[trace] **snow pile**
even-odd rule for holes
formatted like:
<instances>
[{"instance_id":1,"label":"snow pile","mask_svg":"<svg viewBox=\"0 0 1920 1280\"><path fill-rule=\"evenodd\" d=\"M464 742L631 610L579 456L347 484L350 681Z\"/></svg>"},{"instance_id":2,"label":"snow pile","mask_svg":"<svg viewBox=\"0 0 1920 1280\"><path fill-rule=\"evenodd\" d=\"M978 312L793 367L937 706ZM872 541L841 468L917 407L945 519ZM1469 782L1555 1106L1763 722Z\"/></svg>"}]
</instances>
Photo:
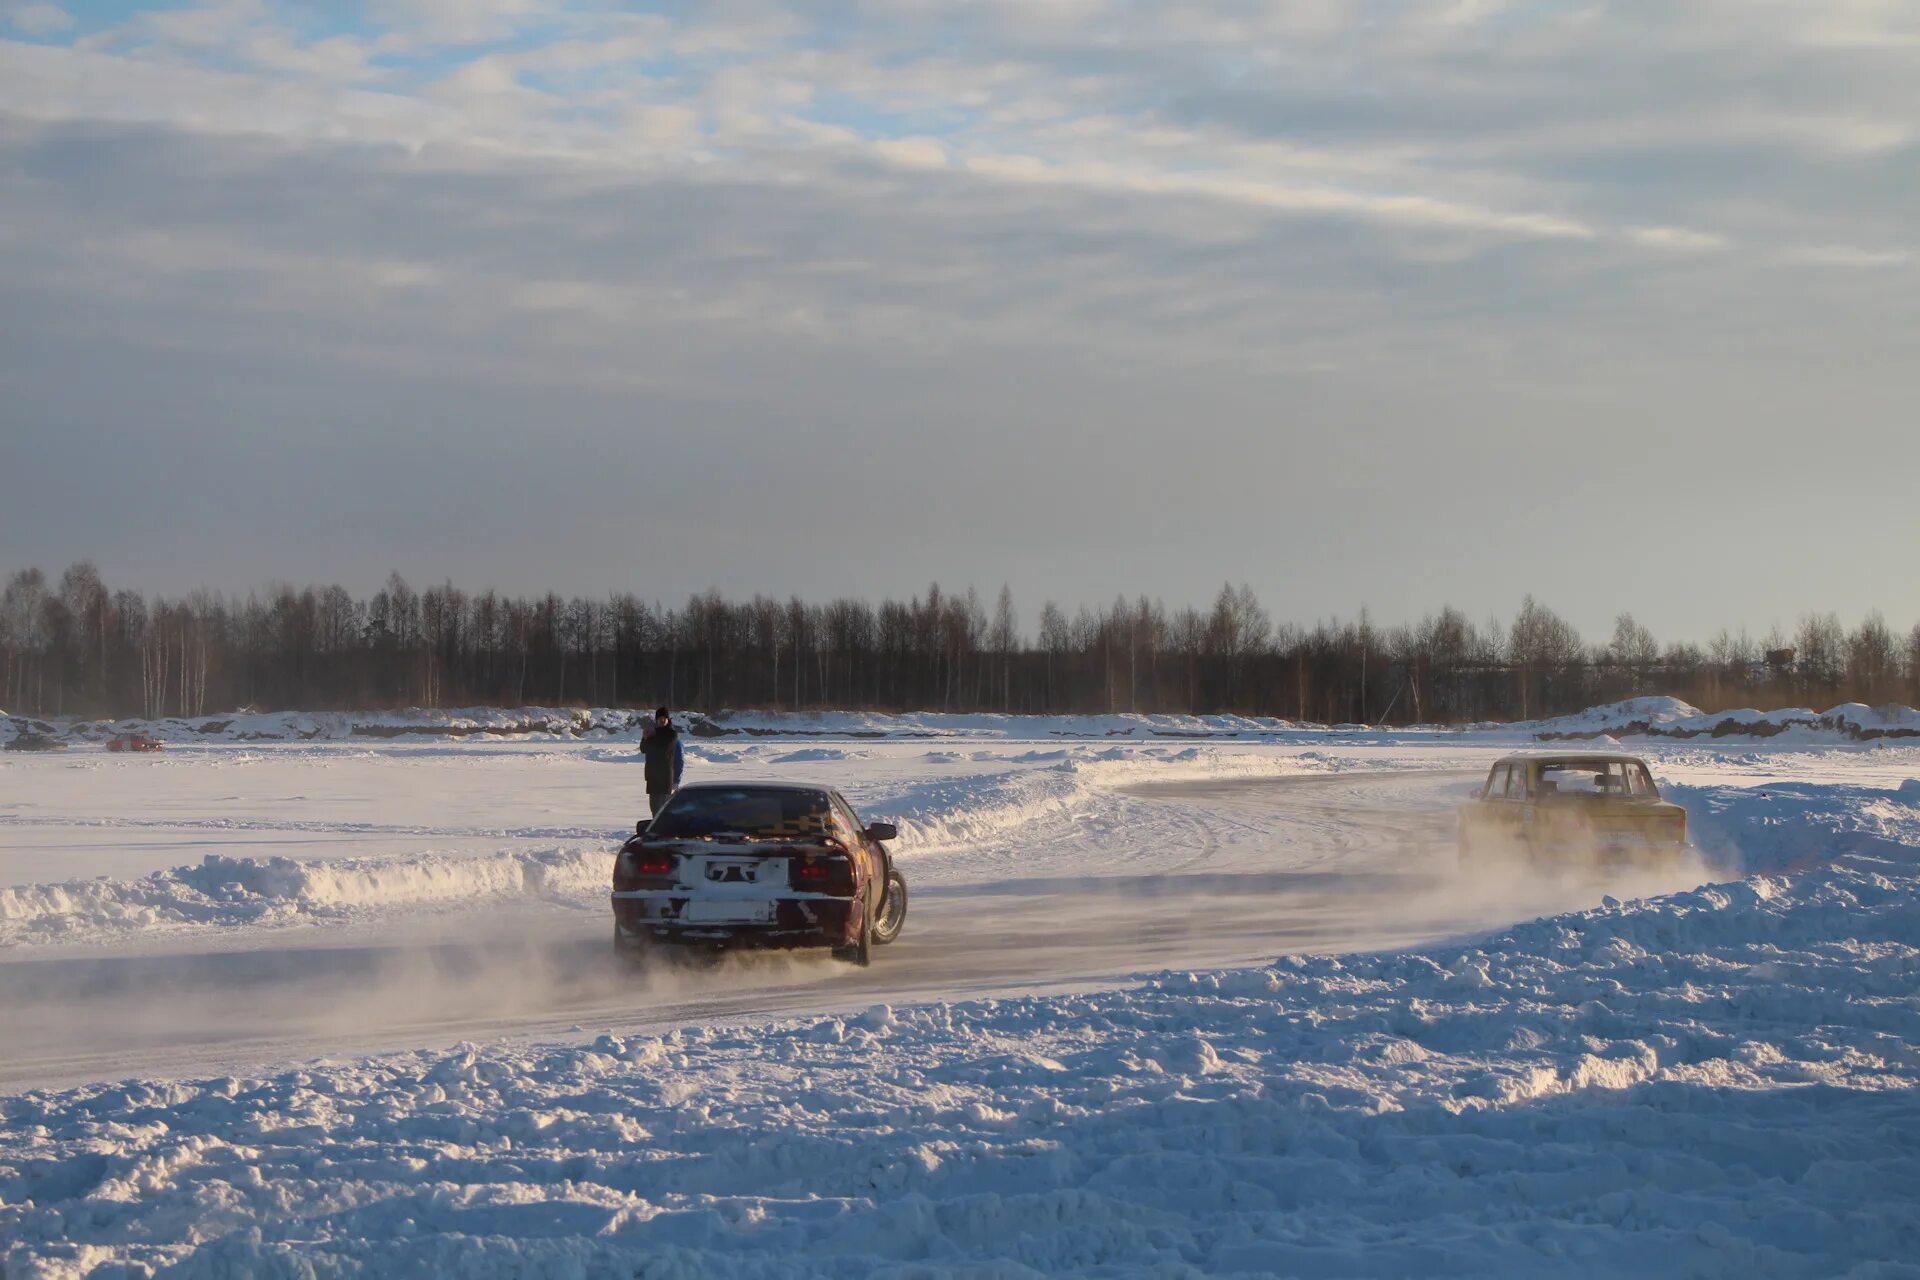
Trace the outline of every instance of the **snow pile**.
<instances>
[{"instance_id":1,"label":"snow pile","mask_svg":"<svg viewBox=\"0 0 1920 1280\"><path fill-rule=\"evenodd\" d=\"M0 712L0 747L21 736L29 734L56 738L61 736L61 726L45 720Z\"/></svg>"},{"instance_id":2,"label":"snow pile","mask_svg":"<svg viewBox=\"0 0 1920 1280\"><path fill-rule=\"evenodd\" d=\"M188 718L59 721L42 728L76 741L103 742L122 733L143 732L165 741L326 741L420 737L639 737L651 715L646 711L614 708L469 708L364 712L246 711ZM680 710L675 716L693 737L954 738L1014 739L1045 738L1263 738L1300 728L1289 721L1221 714L1204 716L1125 714L1060 716L990 714L720 711L712 714Z\"/></svg>"},{"instance_id":3,"label":"snow pile","mask_svg":"<svg viewBox=\"0 0 1920 1280\"><path fill-rule=\"evenodd\" d=\"M1571 716L1514 724L1509 730L1527 733L1540 741L1577 740L1611 737L1778 739L1809 742L1838 739L1868 741L1890 738L1920 738L1920 712L1900 704L1873 708L1857 703L1842 704L1823 713L1804 708L1785 708L1766 711L1746 709L1707 713L1675 698L1643 697L1591 708Z\"/></svg>"},{"instance_id":4,"label":"snow pile","mask_svg":"<svg viewBox=\"0 0 1920 1280\"><path fill-rule=\"evenodd\" d=\"M1530 733L1543 739L1562 737L1643 734L1654 728L1691 721L1702 715L1699 709L1679 699L1665 696L1645 696L1594 706L1574 714L1542 720L1517 722L1509 727L1513 730Z\"/></svg>"},{"instance_id":5,"label":"snow pile","mask_svg":"<svg viewBox=\"0 0 1920 1280\"><path fill-rule=\"evenodd\" d=\"M1821 728L1838 731L1858 740L1897 737L1920 737L1920 710L1899 704L1872 707L1859 703L1849 703L1830 709L1820 717Z\"/></svg>"},{"instance_id":6,"label":"snow pile","mask_svg":"<svg viewBox=\"0 0 1920 1280\"><path fill-rule=\"evenodd\" d=\"M1920 848L1920 779L1890 789L1855 785L1819 783L1776 783L1761 787L1665 785L1664 796L1687 808L1692 842L1714 863L1745 874L1801 870L1846 854L1899 858L1907 848ZM1808 841L1809 831L1821 833L1817 844Z\"/></svg>"},{"instance_id":7,"label":"snow pile","mask_svg":"<svg viewBox=\"0 0 1920 1280\"><path fill-rule=\"evenodd\" d=\"M299 861L279 857L260 859L207 855L202 862L131 880L105 878L0 888L0 947L22 944L95 940L138 931L169 932L208 927L269 926L343 919L373 911L468 906L491 899L577 897L607 889L611 871L610 847L504 851L479 857L421 853L397 857Z\"/></svg>"},{"instance_id":8,"label":"snow pile","mask_svg":"<svg viewBox=\"0 0 1920 1280\"><path fill-rule=\"evenodd\" d=\"M1299 729L1292 721L1225 714L1197 715L1125 713L1057 716L986 713L918 713L890 714L844 711L805 713L723 711L694 719L694 733L890 738L907 737L953 737L1018 740L1044 738L1260 737Z\"/></svg>"},{"instance_id":9,"label":"snow pile","mask_svg":"<svg viewBox=\"0 0 1920 1280\"><path fill-rule=\"evenodd\" d=\"M1253 971L1166 974L1130 991L904 1008L549 1047L494 1046L322 1065L265 1078L122 1084L0 1098L0 1263L8 1277L171 1265L170 1275L389 1273L691 1276L1204 1273L1340 1275L1896 1275L1911 1269L1920 1181L1920 850L1886 840L1796 875L1772 876L1534 921L1477 943L1401 954L1289 958ZM1908 789L1829 802L1912 807ZM1817 827L1799 828L1802 855L1827 847Z\"/></svg>"},{"instance_id":10,"label":"snow pile","mask_svg":"<svg viewBox=\"0 0 1920 1280\"><path fill-rule=\"evenodd\" d=\"M165 741L326 741L415 737L536 736L571 738L592 734L639 733L644 713L606 708L586 710L534 706L518 708L409 709L386 712L355 712L245 711L189 718L139 719L64 722L63 735L79 740L104 741L127 732L143 732Z\"/></svg>"}]
</instances>

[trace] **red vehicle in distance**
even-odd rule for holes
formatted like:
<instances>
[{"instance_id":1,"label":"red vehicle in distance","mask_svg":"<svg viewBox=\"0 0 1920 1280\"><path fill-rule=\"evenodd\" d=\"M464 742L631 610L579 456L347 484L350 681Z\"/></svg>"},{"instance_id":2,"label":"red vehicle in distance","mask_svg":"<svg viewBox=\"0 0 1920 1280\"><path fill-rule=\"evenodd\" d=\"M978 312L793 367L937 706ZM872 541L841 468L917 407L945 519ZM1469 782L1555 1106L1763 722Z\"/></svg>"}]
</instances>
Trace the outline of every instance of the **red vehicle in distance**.
<instances>
[{"instance_id":1,"label":"red vehicle in distance","mask_svg":"<svg viewBox=\"0 0 1920 1280\"><path fill-rule=\"evenodd\" d=\"M106 744L108 750L114 752L157 752L163 750L163 744L159 739L142 732L132 732L116 736Z\"/></svg>"}]
</instances>

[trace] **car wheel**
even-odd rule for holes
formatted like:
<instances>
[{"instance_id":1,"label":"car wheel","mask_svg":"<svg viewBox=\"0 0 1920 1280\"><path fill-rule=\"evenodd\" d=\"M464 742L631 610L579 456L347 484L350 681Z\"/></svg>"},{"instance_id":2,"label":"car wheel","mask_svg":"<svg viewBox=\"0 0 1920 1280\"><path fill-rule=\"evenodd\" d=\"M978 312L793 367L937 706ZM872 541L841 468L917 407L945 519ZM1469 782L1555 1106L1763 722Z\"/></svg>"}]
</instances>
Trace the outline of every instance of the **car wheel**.
<instances>
[{"instance_id":1,"label":"car wheel","mask_svg":"<svg viewBox=\"0 0 1920 1280\"><path fill-rule=\"evenodd\" d=\"M904 924L908 902L908 892L904 878L897 870L889 869L886 894L872 931L873 945L886 945L896 940Z\"/></svg>"}]
</instances>

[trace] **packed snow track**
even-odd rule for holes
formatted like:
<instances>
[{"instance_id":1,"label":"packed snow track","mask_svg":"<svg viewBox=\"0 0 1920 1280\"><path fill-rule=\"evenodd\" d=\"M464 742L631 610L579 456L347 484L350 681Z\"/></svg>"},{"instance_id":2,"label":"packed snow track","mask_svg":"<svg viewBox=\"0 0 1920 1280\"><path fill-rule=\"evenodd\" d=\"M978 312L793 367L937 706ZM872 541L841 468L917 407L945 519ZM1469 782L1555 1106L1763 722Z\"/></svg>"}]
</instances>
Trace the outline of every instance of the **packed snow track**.
<instances>
[{"instance_id":1,"label":"packed snow track","mask_svg":"<svg viewBox=\"0 0 1920 1280\"><path fill-rule=\"evenodd\" d=\"M310 1058L519 1036L548 1037L863 1007L873 1003L1087 988L1153 969L1257 963L1279 954L1383 949L1471 933L1544 912L1591 904L1609 889L1584 878L1518 884L1461 882L1453 859L1452 808L1471 774L1450 768L1122 784L1057 831L1045 815L997 857L964 846L903 859L914 886L907 932L865 972L810 955L668 958L640 975L611 955L604 899L501 901L480 909L382 916L336 929L261 929L127 949L16 955L0 963L0 1019L16 1030L0 1058L0 1088L42 1087L140 1073L147 1076L239 1071ZM1686 867L1639 891L1692 884L1698 868Z\"/></svg>"}]
</instances>

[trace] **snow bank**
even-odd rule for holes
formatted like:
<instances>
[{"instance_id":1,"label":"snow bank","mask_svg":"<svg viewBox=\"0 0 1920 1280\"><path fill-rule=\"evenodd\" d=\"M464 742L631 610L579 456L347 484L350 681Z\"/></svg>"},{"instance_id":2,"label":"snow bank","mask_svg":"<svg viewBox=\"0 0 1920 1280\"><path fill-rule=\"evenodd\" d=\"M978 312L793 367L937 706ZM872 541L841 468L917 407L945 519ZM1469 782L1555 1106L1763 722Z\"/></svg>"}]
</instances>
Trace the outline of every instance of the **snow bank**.
<instances>
[{"instance_id":1,"label":"snow bank","mask_svg":"<svg viewBox=\"0 0 1920 1280\"><path fill-rule=\"evenodd\" d=\"M725 711L702 717L694 732L740 733L754 735L814 735L844 737L957 737L999 739L1135 737L1256 737L1295 730L1300 726L1285 720L1227 715L1160 715L1128 714L1049 716L978 713L910 713L897 715L859 712L790 713Z\"/></svg>"},{"instance_id":2,"label":"snow bank","mask_svg":"<svg viewBox=\"0 0 1920 1280\"><path fill-rule=\"evenodd\" d=\"M324 741L418 737L639 737L649 717L646 711L605 708L478 708L412 709L388 712L242 712L190 718L61 721L41 727L75 741L102 742L122 733L140 731L167 741ZM893 715L858 712L791 713L720 711L675 713L692 737L963 738L1259 738L1299 728L1285 720L1232 716L1134 715L1044 716L920 713Z\"/></svg>"},{"instance_id":3,"label":"snow bank","mask_svg":"<svg viewBox=\"0 0 1920 1280\"><path fill-rule=\"evenodd\" d=\"M1575 715L1515 724L1509 729L1527 733L1540 741L1579 740L1609 737L1776 739L1811 742L1835 740L1868 741L1889 738L1920 738L1920 711L1901 705L1873 708L1857 703L1842 704L1823 713L1802 707L1762 711L1748 708L1707 714L1676 698L1642 697L1591 708Z\"/></svg>"},{"instance_id":4,"label":"snow bank","mask_svg":"<svg viewBox=\"0 0 1920 1280\"><path fill-rule=\"evenodd\" d=\"M1920 779L1892 788L1824 783L1776 783L1761 787L1664 785L1663 795L1688 809L1691 840L1709 859L1739 875L1801 870L1849 855L1900 858L1910 848L1920 848Z\"/></svg>"},{"instance_id":5,"label":"snow bank","mask_svg":"<svg viewBox=\"0 0 1920 1280\"><path fill-rule=\"evenodd\" d=\"M474 857L421 853L386 859L366 858L308 861L207 856L202 862L131 880L105 878L0 888L0 947L34 943L91 941L134 932L165 933L204 927L269 926L350 918L367 912L469 905L504 898L576 896L606 889L611 869L610 847L514 851Z\"/></svg>"},{"instance_id":6,"label":"snow bank","mask_svg":"<svg viewBox=\"0 0 1920 1280\"><path fill-rule=\"evenodd\" d=\"M1920 1170L1920 849L1888 839L1809 869L1539 920L1475 943L1400 954L1290 958L1250 971L1163 974L1130 991L913 1007L551 1047L497 1046L318 1065L268 1078L132 1083L0 1098L0 1264L8 1277L81 1274L93 1268L172 1267L170 1275L395 1273L685 1276L1051 1274L1895 1276L1912 1273ZM1920 800L1911 790L1826 797L1834 812ZM1724 796L1729 818L1763 820L1773 800ZM1828 847L1821 827L1801 826L1802 855Z\"/></svg>"},{"instance_id":7,"label":"snow bank","mask_svg":"<svg viewBox=\"0 0 1920 1280\"><path fill-rule=\"evenodd\" d=\"M600 708L590 710L538 707L508 708L477 707L454 709L410 709L387 712L237 712L203 717L60 722L60 733L75 740L104 741L125 732L145 732L164 741L333 741L351 739L388 739L409 737L538 736L569 739L593 734L638 733L644 717L642 712Z\"/></svg>"},{"instance_id":8,"label":"snow bank","mask_svg":"<svg viewBox=\"0 0 1920 1280\"><path fill-rule=\"evenodd\" d=\"M1595 706L1570 715L1543 720L1515 722L1510 728L1544 737L1607 734L1615 737L1623 733L1645 732L1650 728L1691 721L1702 715L1699 709L1679 699L1663 696L1646 696Z\"/></svg>"}]
</instances>

